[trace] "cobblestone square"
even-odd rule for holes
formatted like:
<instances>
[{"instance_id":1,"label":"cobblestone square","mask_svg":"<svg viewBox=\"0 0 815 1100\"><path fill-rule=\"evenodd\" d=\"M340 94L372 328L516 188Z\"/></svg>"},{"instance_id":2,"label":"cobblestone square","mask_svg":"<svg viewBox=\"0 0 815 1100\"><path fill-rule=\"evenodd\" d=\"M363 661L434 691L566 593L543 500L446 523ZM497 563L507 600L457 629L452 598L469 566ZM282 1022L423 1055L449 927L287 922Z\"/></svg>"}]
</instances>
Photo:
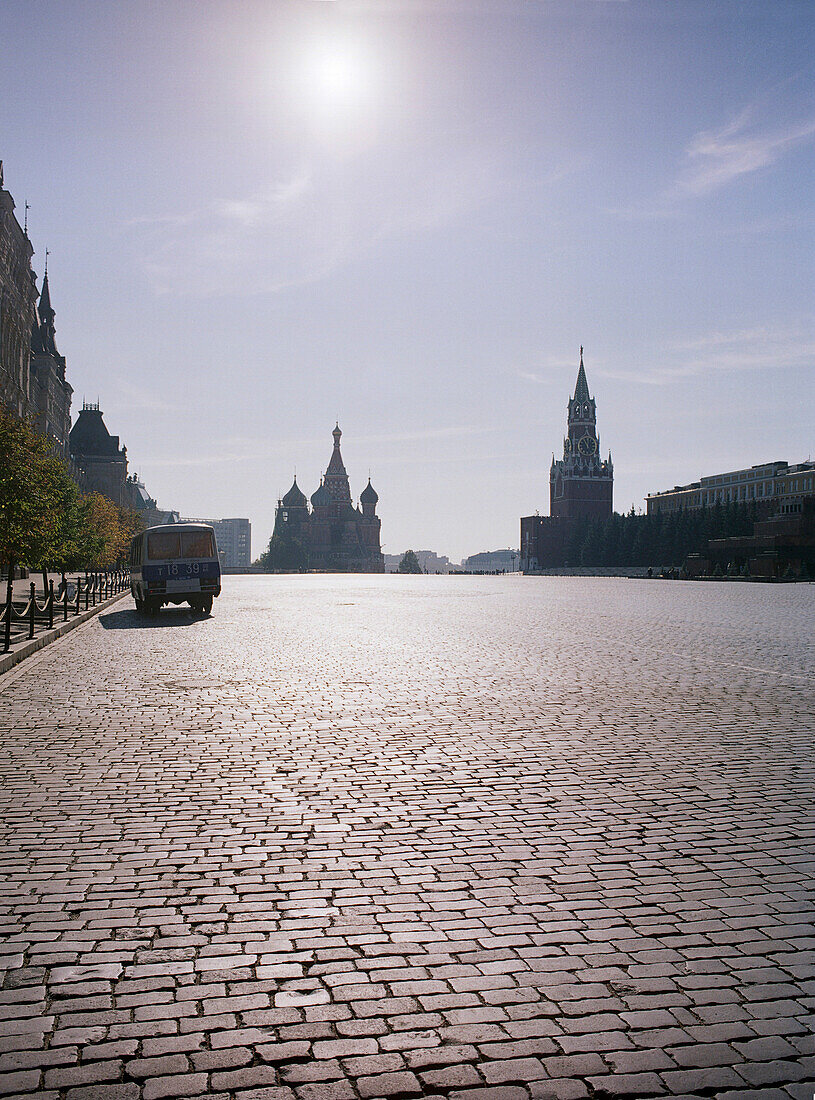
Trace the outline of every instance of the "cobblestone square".
<instances>
[{"instance_id":1,"label":"cobblestone square","mask_svg":"<svg viewBox=\"0 0 815 1100\"><path fill-rule=\"evenodd\" d=\"M167 608L154 621L137 617L129 597L0 679L2 743L2 898L0 1094L57 1100L158 1100L165 1097L314 1100L428 1096L456 1100L706 1097L721 1100L813 1100L815 972L812 739L815 726L815 587L539 577L228 577L211 619Z\"/></svg>"}]
</instances>

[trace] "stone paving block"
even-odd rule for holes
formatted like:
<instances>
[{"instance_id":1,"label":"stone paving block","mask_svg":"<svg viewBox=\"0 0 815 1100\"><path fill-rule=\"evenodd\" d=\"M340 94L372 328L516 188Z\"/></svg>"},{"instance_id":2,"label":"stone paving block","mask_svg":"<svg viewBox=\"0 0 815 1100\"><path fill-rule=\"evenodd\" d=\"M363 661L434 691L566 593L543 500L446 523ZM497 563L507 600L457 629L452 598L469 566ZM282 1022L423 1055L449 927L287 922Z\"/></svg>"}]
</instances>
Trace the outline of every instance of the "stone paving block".
<instances>
[{"instance_id":1,"label":"stone paving block","mask_svg":"<svg viewBox=\"0 0 815 1100\"><path fill-rule=\"evenodd\" d=\"M104 1084L72 1088L67 1091L67 1100L139 1100L140 1093L138 1085L131 1083L120 1083L118 1084Z\"/></svg>"},{"instance_id":2,"label":"stone paving block","mask_svg":"<svg viewBox=\"0 0 815 1100\"><path fill-rule=\"evenodd\" d=\"M421 1083L414 1074L406 1071L395 1072L356 1079L356 1087L360 1096L366 1100L375 1098L397 1096L423 1096L423 1089Z\"/></svg>"},{"instance_id":3,"label":"stone paving block","mask_svg":"<svg viewBox=\"0 0 815 1100\"><path fill-rule=\"evenodd\" d=\"M812 1077L805 1067L794 1061L782 1061L778 1060L743 1064L736 1067L740 1075L751 1085L755 1087L773 1084L789 1084Z\"/></svg>"},{"instance_id":4,"label":"stone paving block","mask_svg":"<svg viewBox=\"0 0 815 1100\"><path fill-rule=\"evenodd\" d=\"M96 1061L90 1060L84 1061L82 1065L62 1066L46 1072L45 1079L47 1087L62 1088L71 1086L97 1082L117 1080L121 1075L123 1063L120 1058Z\"/></svg>"},{"instance_id":5,"label":"stone paving block","mask_svg":"<svg viewBox=\"0 0 815 1100\"><path fill-rule=\"evenodd\" d=\"M449 1093L450 1100L528 1100L529 1094L525 1088L509 1085L511 1086L487 1086L482 1088L459 1090Z\"/></svg>"},{"instance_id":6,"label":"stone paving block","mask_svg":"<svg viewBox=\"0 0 815 1100\"><path fill-rule=\"evenodd\" d=\"M294 1090L297 1097L301 1100L356 1100L358 1094L347 1080L319 1084L308 1084L299 1086Z\"/></svg>"},{"instance_id":7,"label":"stone paving block","mask_svg":"<svg viewBox=\"0 0 815 1100\"><path fill-rule=\"evenodd\" d=\"M277 1080L277 1075L274 1067L267 1065L257 1065L226 1071L213 1072L211 1078L211 1084L214 1089L232 1092L241 1089L249 1089L275 1085Z\"/></svg>"},{"instance_id":8,"label":"stone paving block","mask_svg":"<svg viewBox=\"0 0 815 1100\"><path fill-rule=\"evenodd\" d=\"M295 1094L290 1088L279 1086L278 1087L241 1090L229 1095L224 1094L223 1100L295 1100Z\"/></svg>"},{"instance_id":9,"label":"stone paving block","mask_svg":"<svg viewBox=\"0 0 815 1100\"><path fill-rule=\"evenodd\" d=\"M588 1081L595 1093L604 1096L635 1098L664 1095L667 1091L665 1083L660 1077L652 1073L642 1073L626 1074L616 1073L610 1076L589 1077Z\"/></svg>"},{"instance_id":10,"label":"stone paving block","mask_svg":"<svg viewBox=\"0 0 815 1100\"><path fill-rule=\"evenodd\" d=\"M422 1070L419 1074L422 1083L423 1095L433 1089L447 1091L451 1089L479 1085L483 1084L483 1078L473 1066L468 1064L455 1064L440 1068Z\"/></svg>"},{"instance_id":11,"label":"stone paving block","mask_svg":"<svg viewBox=\"0 0 815 1100\"><path fill-rule=\"evenodd\" d=\"M144 1100L160 1100L165 1097L180 1097L197 1096L207 1092L207 1073L189 1073L189 1074L150 1078L143 1086L142 1093Z\"/></svg>"},{"instance_id":12,"label":"stone paving block","mask_svg":"<svg viewBox=\"0 0 815 1100\"><path fill-rule=\"evenodd\" d=\"M535 1058L523 1058L489 1061L480 1063L479 1068L489 1084L508 1083L524 1083L544 1077L548 1074L541 1061Z\"/></svg>"}]
</instances>

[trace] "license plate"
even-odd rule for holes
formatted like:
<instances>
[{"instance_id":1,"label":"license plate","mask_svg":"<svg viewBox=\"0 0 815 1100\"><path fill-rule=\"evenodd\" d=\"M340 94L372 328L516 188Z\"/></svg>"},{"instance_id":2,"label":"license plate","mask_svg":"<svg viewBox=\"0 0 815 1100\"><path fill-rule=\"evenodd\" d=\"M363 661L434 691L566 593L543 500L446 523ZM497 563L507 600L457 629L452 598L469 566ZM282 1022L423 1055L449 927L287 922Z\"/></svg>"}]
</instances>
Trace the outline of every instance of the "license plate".
<instances>
[{"instance_id":1,"label":"license plate","mask_svg":"<svg viewBox=\"0 0 815 1100\"><path fill-rule=\"evenodd\" d=\"M200 591L200 582L198 578L173 578L166 581L166 591L170 592L189 591Z\"/></svg>"}]
</instances>

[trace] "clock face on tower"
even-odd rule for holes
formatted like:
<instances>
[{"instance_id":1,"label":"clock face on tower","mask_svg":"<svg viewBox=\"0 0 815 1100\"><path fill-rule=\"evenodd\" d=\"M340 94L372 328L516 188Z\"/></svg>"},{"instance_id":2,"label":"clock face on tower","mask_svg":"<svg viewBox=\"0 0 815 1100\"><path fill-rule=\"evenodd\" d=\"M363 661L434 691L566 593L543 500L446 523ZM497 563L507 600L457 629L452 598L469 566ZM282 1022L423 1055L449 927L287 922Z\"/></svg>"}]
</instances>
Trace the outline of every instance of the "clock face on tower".
<instances>
[{"instance_id":1,"label":"clock face on tower","mask_svg":"<svg viewBox=\"0 0 815 1100\"><path fill-rule=\"evenodd\" d=\"M584 456L592 455L596 451L597 445L596 440L590 436L582 436L578 442L577 448L579 453Z\"/></svg>"}]
</instances>

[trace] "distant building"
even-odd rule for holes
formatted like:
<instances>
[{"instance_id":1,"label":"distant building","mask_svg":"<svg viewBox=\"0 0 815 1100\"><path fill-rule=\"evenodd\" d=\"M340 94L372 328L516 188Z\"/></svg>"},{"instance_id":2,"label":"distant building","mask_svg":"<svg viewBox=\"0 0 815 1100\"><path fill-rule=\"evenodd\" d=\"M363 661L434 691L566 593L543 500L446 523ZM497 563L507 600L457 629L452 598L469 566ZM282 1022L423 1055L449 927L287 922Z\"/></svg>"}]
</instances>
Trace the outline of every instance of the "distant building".
<instances>
[{"instance_id":1,"label":"distant building","mask_svg":"<svg viewBox=\"0 0 815 1100\"><path fill-rule=\"evenodd\" d=\"M430 574L446 574L450 571L451 565L449 557L437 555L433 550L416 550L414 552L423 572ZM383 555L386 572L395 573L406 551L399 554L387 554Z\"/></svg>"},{"instance_id":2,"label":"distant building","mask_svg":"<svg viewBox=\"0 0 815 1100\"><path fill-rule=\"evenodd\" d=\"M125 487L125 499L129 508L137 513L146 527L178 523L180 519L178 511L161 509L154 498L150 496L143 482L135 474L127 477Z\"/></svg>"},{"instance_id":3,"label":"distant building","mask_svg":"<svg viewBox=\"0 0 815 1100\"><path fill-rule=\"evenodd\" d=\"M772 579L786 578L815 579L815 493L811 493L790 504L790 510L757 520L750 535L709 540L706 547L699 553L689 555L683 566L689 576L735 575Z\"/></svg>"},{"instance_id":4,"label":"distant building","mask_svg":"<svg viewBox=\"0 0 815 1100\"><path fill-rule=\"evenodd\" d=\"M99 492L121 507L129 505L127 487L127 459L126 448L119 445L119 436L112 436L108 431L98 404L85 402L69 435L70 456L84 472L86 490Z\"/></svg>"},{"instance_id":5,"label":"distant building","mask_svg":"<svg viewBox=\"0 0 815 1100\"><path fill-rule=\"evenodd\" d=\"M246 568L251 565L251 524L248 518L237 518L217 519L184 517L183 522L209 524L214 528L219 556L223 567L237 569Z\"/></svg>"},{"instance_id":6,"label":"distant building","mask_svg":"<svg viewBox=\"0 0 815 1100\"><path fill-rule=\"evenodd\" d=\"M803 499L815 491L815 462L809 461L790 466L786 461L773 461L740 470L706 476L696 482L647 495L646 506L648 516L736 503L755 503L760 517L800 512Z\"/></svg>"},{"instance_id":7,"label":"distant building","mask_svg":"<svg viewBox=\"0 0 815 1100\"><path fill-rule=\"evenodd\" d=\"M229 568L244 568L251 565L251 524L248 518L226 518L213 523L215 530L218 549L222 559L222 564Z\"/></svg>"},{"instance_id":8,"label":"distant building","mask_svg":"<svg viewBox=\"0 0 815 1100\"><path fill-rule=\"evenodd\" d=\"M33 249L26 233L14 214L15 204L11 195L3 186L3 166L0 160L0 403L5 409L21 418L35 415L31 399L30 370L32 329L35 323L37 293L34 273L31 267Z\"/></svg>"},{"instance_id":9,"label":"distant building","mask_svg":"<svg viewBox=\"0 0 815 1100\"><path fill-rule=\"evenodd\" d=\"M564 564L568 539L577 521L589 519L603 520L611 517L613 508L613 465L610 451L606 460L600 458L600 442L596 424L596 406L588 388L581 346L579 367L574 394L568 403L567 433L563 441L563 457L557 461L553 455L550 471L550 514L547 518L539 515L523 517L521 521L521 570L530 571Z\"/></svg>"},{"instance_id":10,"label":"distant building","mask_svg":"<svg viewBox=\"0 0 815 1100\"><path fill-rule=\"evenodd\" d=\"M379 497L369 481L359 498L361 506L353 507L349 482L340 451L341 431L337 425L333 432L334 443L333 452L320 487L311 495L311 506L294 479L293 485L278 504L275 517L274 535L295 540L301 544L306 554L308 568L319 571L330 570L349 572L384 572L384 564L380 540L380 520L375 513Z\"/></svg>"},{"instance_id":11,"label":"distant building","mask_svg":"<svg viewBox=\"0 0 815 1100\"><path fill-rule=\"evenodd\" d=\"M178 512L160 509L137 475L128 476L127 448L119 445L119 437L110 434L105 424L98 404L85 402L69 435L70 459L78 470L82 491L101 493L120 507L136 512L147 527L162 524L178 522Z\"/></svg>"},{"instance_id":12,"label":"distant building","mask_svg":"<svg viewBox=\"0 0 815 1100\"><path fill-rule=\"evenodd\" d=\"M513 572L518 569L520 556L518 550L508 549L503 549L489 552L481 552L467 557L463 563L463 569L467 572L476 573Z\"/></svg>"}]
</instances>

